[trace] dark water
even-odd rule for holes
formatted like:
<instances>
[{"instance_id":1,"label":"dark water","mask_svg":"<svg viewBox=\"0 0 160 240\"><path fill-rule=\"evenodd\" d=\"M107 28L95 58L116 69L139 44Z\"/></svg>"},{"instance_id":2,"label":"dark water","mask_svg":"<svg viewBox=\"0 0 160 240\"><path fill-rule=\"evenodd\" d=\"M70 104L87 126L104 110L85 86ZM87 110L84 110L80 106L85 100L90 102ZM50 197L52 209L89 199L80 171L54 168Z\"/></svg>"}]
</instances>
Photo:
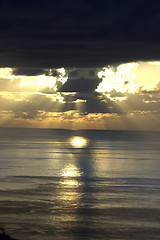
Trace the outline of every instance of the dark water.
<instances>
[{"instance_id":1,"label":"dark water","mask_svg":"<svg viewBox=\"0 0 160 240\"><path fill-rule=\"evenodd\" d=\"M76 240L85 239L89 240L93 239L130 240L156 240L160 239L160 133L146 132L104 131L77 131L57 130L35 129L0 129L0 226L5 228L9 234L13 237L26 240L30 239L35 240L54 239L61 240L65 239ZM73 139L74 136L80 136L84 138L77 144Z\"/></svg>"}]
</instances>

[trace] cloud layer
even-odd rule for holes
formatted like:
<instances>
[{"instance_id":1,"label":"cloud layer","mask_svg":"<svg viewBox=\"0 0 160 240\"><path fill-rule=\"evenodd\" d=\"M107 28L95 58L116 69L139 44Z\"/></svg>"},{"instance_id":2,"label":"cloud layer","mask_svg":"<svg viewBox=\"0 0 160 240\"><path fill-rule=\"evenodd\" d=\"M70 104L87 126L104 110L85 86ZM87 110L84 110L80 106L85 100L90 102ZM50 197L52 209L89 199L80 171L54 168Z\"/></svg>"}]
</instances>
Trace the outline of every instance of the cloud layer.
<instances>
[{"instance_id":1,"label":"cloud layer","mask_svg":"<svg viewBox=\"0 0 160 240\"><path fill-rule=\"evenodd\" d=\"M160 62L139 62L135 63L122 64L118 66L109 66L101 69L97 68L70 68L66 69L62 68L58 69L25 69L5 68L0 70L0 126L35 127L74 128L89 128L112 129L123 129L160 130L160 78L159 80L160 70L159 68Z\"/></svg>"},{"instance_id":2,"label":"cloud layer","mask_svg":"<svg viewBox=\"0 0 160 240\"><path fill-rule=\"evenodd\" d=\"M109 64L125 62L131 62L141 60L160 60L160 34L159 30L160 18L160 5L159 1L155 1L133 0L135 1L119 0L108 1L102 0L96 1L84 0L76 1L70 0L48 1L22 1L18 0L12 1L10 0L6 1L1 1L0 18L0 29L1 33L0 44L0 63L1 67L16 67L45 68L68 67L97 67L105 66Z\"/></svg>"}]
</instances>

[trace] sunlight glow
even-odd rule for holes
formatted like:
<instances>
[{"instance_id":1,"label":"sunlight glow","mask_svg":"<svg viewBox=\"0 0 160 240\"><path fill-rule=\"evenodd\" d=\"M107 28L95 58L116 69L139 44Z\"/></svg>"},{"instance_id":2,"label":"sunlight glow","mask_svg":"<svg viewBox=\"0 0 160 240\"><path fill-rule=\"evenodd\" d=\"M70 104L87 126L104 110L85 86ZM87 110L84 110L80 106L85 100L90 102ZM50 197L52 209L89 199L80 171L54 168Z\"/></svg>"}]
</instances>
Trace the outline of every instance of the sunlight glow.
<instances>
[{"instance_id":1,"label":"sunlight glow","mask_svg":"<svg viewBox=\"0 0 160 240\"><path fill-rule=\"evenodd\" d=\"M149 64L153 65L160 66L160 61L152 61L147 63L149 63Z\"/></svg>"},{"instance_id":2,"label":"sunlight glow","mask_svg":"<svg viewBox=\"0 0 160 240\"><path fill-rule=\"evenodd\" d=\"M72 147L77 148L85 148L86 147L88 142L86 141L88 140L83 137L76 136L70 139L70 145L71 143Z\"/></svg>"},{"instance_id":3,"label":"sunlight glow","mask_svg":"<svg viewBox=\"0 0 160 240\"><path fill-rule=\"evenodd\" d=\"M20 86L21 87L28 86L32 86L34 85L37 89L38 90L40 89L38 88L47 87L53 88L56 82L56 78L51 76L40 75L39 76L31 77L30 77L26 76L28 77L21 76L22 82Z\"/></svg>"},{"instance_id":4,"label":"sunlight glow","mask_svg":"<svg viewBox=\"0 0 160 240\"><path fill-rule=\"evenodd\" d=\"M11 68L5 67L7 68L0 68L0 77L10 77L12 75L13 69Z\"/></svg>"},{"instance_id":5,"label":"sunlight glow","mask_svg":"<svg viewBox=\"0 0 160 240\"><path fill-rule=\"evenodd\" d=\"M64 68L62 67L63 68L58 68L57 71L63 76L65 76L66 72Z\"/></svg>"},{"instance_id":6,"label":"sunlight glow","mask_svg":"<svg viewBox=\"0 0 160 240\"><path fill-rule=\"evenodd\" d=\"M97 74L99 78L103 79L101 83L99 85L96 90L98 92L109 92L113 90L113 89L117 91L118 92L122 92L122 93L126 92L126 91L131 93L136 91L137 86L134 85L134 81L136 78L136 71L135 71L138 66L138 63L130 63L126 64L122 64L118 66L116 70L113 68L109 66L107 67L105 67Z\"/></svg>"}]
</instances>

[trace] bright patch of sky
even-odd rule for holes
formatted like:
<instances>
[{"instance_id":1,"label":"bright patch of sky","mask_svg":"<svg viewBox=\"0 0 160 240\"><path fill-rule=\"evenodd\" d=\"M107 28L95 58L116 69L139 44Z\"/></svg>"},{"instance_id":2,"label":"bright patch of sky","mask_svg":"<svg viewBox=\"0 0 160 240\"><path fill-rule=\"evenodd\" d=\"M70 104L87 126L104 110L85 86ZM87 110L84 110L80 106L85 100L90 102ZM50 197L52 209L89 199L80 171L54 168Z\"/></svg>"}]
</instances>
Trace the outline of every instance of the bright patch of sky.
<instances>
[{"instance_id":1,"label":"bright patch of sky","mask_svg":"<svg viewBox=\"0 0 160 240\"><path fill-rule=\"evenodd\" d=\"M132 93L136 92L141 89L146 90L151 90L156 88L158 83L160 82L160 62L140 62L136 63L134 62L132 63L122 64L117 67L117 68L109 66L102 69L102 71L98 72L98 77L103 79L102 80L102 81L99 85L96 90L98 92L109 92L113 90L124 93L125 92Z\"/></svg>"}]
</instances>

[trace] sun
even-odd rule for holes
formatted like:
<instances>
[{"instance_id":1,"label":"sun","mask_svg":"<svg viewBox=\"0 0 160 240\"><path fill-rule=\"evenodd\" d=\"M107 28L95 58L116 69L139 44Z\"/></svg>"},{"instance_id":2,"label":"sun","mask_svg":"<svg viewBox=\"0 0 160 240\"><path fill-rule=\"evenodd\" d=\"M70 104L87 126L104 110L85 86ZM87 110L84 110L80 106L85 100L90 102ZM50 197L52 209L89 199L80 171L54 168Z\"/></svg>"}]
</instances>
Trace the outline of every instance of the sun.
<instances>
[{"instance_id":1,"label":"sun","mask_svg":"<svg viewBox=\"0 0 160 240\"><path fill-rule=\"evenodd\" d=\"M83 138L85 137L76 136L74 138L73 136L70 140L70 145L71 143L72 147L77 148L85 148L86 147L88 142L87 139Z\"/></svg>"}]
</instances>

